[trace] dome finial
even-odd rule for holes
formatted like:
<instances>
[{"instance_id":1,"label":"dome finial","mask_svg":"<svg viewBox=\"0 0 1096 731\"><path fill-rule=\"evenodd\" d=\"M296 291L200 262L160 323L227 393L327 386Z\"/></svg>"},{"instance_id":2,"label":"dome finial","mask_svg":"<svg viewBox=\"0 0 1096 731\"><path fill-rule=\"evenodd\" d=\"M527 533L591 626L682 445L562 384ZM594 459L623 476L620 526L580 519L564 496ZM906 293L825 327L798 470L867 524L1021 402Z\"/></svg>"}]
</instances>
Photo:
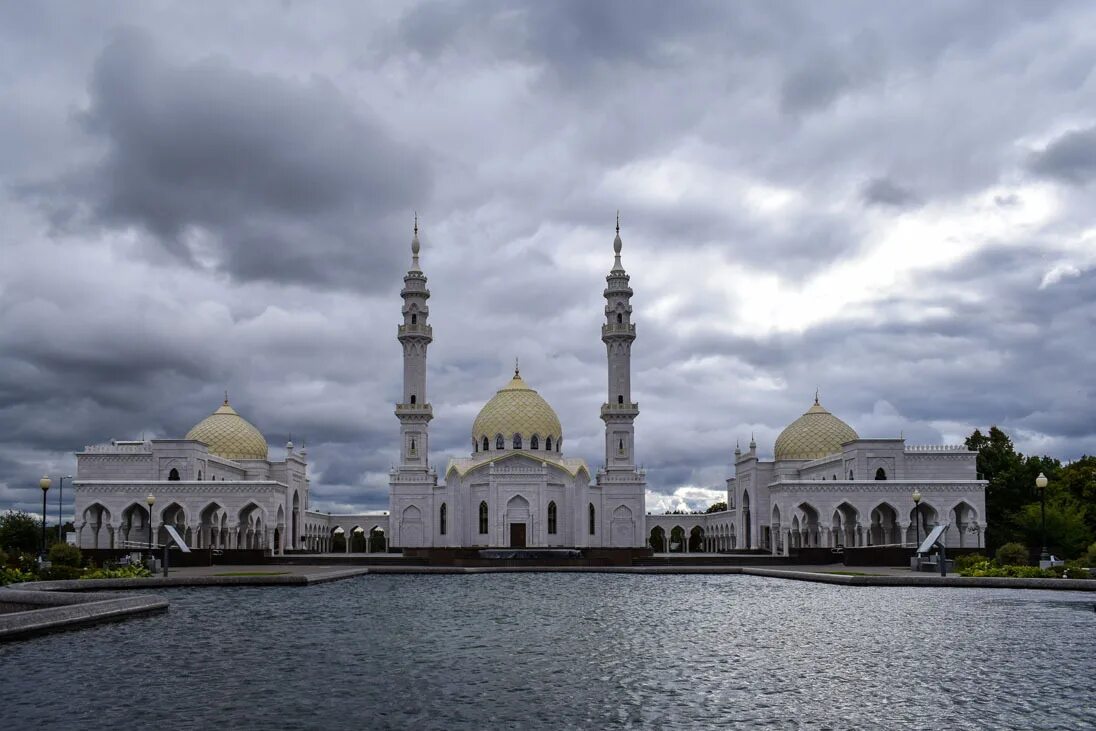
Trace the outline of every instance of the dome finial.
<instances>
[{"instance_id":1,"label":"dome finial","mask_svg":"<svg viewBox=\"0 0 1096 731\"><path fill-rule=\"evenodd\" d=\"M515 357L515 371L514 373L515 377L520 377L519 358Z\"/></svg>"},{"instance_id":2,"label":"dome finial","mask_svg":"<svg viewBox=\"0 0 1096 731\"><path fill-rule=\"evenodd\" d=\"M419 258L420 244L418 234L417 210L414 215L413 236L411 246L411 250L413 255L412 268L413 271L419 271Z\"/></svg>"},{"instance_id":3,"label":"dome finial","mask_svg":"<svg viewBox=\"0 0 1096 731\"><path fill-rule=\"evenodd\" d=\"M622 241L620 235L620 215L618 209L616 217L616 234L613 245L615 254L617 258L617 264L619 267L619 259L622 248Z\"/></svg>"},{"instance_id":4,"label":"dome finial","mask_svg":"<svg viewBox=\"0 0 1096 731\"><path fill-rule=\"evenodd\" d=\"M224 392L224 405L228 405L229 403L228 389L226 388Z\"/></svg>"},{"instance_id":5,"label":"dome finial","mask_svg":"<svg viewBox=\"0 0 1096 731\"><path fill-rule=\"evenodd\" d=\"M817 386L816 389L814 397L814 403L815 405L819 405L819 389Z\"/></svg>"}]
</instances>

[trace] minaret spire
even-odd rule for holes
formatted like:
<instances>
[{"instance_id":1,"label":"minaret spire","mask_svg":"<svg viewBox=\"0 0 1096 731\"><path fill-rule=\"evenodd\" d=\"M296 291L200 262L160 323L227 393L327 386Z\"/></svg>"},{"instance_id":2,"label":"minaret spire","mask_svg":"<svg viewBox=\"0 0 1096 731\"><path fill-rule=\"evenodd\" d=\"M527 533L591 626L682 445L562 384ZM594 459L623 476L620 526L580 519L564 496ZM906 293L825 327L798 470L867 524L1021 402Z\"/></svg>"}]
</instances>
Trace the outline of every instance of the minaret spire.
<instances>
[{"instance_id":1,"label":"minaret spire","mask_svg":"<svg viewBox=\"0 0 1096 731\"><path fill-rule=\"evenodd\" d=\"M615 272L619 271L624 272L620 257L622 248L622 240L620 236L620 214L618 209L616 217L616 235L613 244L615 255L614 265L612 271Z\"/></svg>"},{"instance_id":2,"label":"minaret spire","mask_svg":"<svg viewBox=\"0 0 1096 731\"><path fill-rule=\"evenodd\" d=\"M417 211L416 211L414 216L413 235L411 244L412 258L412 262L411 271L420 271L419 257L420 245L418 234Z\"/></svg>"}]
</instances>

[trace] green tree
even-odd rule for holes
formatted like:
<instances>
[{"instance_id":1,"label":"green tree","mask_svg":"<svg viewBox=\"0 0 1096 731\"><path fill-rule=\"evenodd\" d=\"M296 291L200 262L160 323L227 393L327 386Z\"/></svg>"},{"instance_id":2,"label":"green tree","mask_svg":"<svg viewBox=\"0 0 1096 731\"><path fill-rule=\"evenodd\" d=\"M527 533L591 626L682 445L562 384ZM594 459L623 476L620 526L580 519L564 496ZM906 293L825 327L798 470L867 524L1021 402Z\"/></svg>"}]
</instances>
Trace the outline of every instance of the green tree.
<instances>
[{"instance_id":1,"label":"green tree","mask_svg":"<svg viewBox=\"0 0 1096 731\"><path fill-rule=\"evenodd\" d=\"M32 553L37 551L41 537L41 521L30 514L18 511L9 511L0 516L0 547L10 552L23 552Z\"/></svg>"},{"instance_id":2,"label":"green tree","mask_svg":"<svg viewBox=\"0 0 1096 731\"><path fill-rule=\"evenodd\" d=\"M1080 459L1062 467L1057 476L1057 482L1085 511L1085 523L1091 533L1096 537L1096 456L1082 456ZM1055 486L1051 484L1048 489Z\"/></svg>"},{"instance_id":3,"label":"green tree","mask_svg":"<svg viewBox=\"0 0 1096 731\"><path fill-rule=\"evenodd\" d=\"M1052 496L1048 495L1046 507L1046 547L1050 553L1063 558L1075 558L1080 556L1092 540L1093 536L1085 521L1085 509L1064 492ZM1025 506L1018 515L1017 522L1025 537L1026 544L1030 546L1042 546L1042 517L1040 503L1032 503ZM1048 493L1052 488L1048 485Z\"/></svg>"},{"instance_id":4,"label":"green tree","mask_svg":"<svg viewBox=\"0 0 1096 731\"><path fill-rule=\"evenodd\" d=\"M713 504L706 510L706 513L712 513L719 512L727 510L727 504L724 500Z\"/></svg>"}]
</instances>

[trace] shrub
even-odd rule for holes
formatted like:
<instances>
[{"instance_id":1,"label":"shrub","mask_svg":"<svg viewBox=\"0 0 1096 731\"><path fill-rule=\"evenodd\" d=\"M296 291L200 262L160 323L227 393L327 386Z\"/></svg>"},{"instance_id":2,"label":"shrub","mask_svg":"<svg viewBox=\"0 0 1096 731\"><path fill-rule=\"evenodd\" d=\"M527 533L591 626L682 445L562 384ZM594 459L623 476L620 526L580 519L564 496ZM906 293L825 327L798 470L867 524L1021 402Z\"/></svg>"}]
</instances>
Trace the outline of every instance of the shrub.
<instances>
[{"instance_id":1,"label":"shrub","mask_svg":"<svg viewBox=\"0 0 1096 731\"><path fill-rule=\"evenodd\" d=\"M18 583L32 581L36 578L34 574L15 568L0 567L0 586L14 583Z\"/></svg>"},{"instance_id":2,"label":"shrub","mask_svg":"<svg viewBox=\"0 0 1096 731\"><path fill-rule=\"evenodd\" d=\"M962 555L955 558L954 563L955 570L960 572L976 564L987 562L990 560L985 556L977 553Z\"/></svg>"},{"instance_id":3,"label":"shrub","mask_svg":"<svg viewBox=\"0 0 1096 731\"><path fill-rule=\"evenodd\" d=\"M64 542L53 544L50 549L48 555L49 560L52 564L57 565L71 567L79 567L82 562L81 550L77 547Z\"/></svg>"},{"instance_id":4,"label":"shrub","mask_svg":"<svg viewBox=\"0 0 1096 731\"><path fill-rule=\"evenodd\" d=\"M1081 556L1080 561L1086 566L1091 569L1096 569L1096 542L1093 542L1088 548L1086 553Z\"/></svg>"},{"instance_id":5,"label":"shrub","mask_svg":"<svg viewBox=\"0 0 1096 731\"><path fill-rule=\"evenodd\" d=\"M996 552L996 560L999 565L1004 566L1024 566L1029 564L1029 553L1027 548L1022 544L1013 542L1002 545Z\"/></svg>"},{"instance_id":6,"label":"shrub","mask_svg":"<svg viewBox=\"0 0 1096 731\"><path fill-rule=\"evenodd\" d=\"M45 580L65 580L78 579L82 578L83 570L76 566L72 566L60 564L55 564L42 571L39 578Z\"/></svg>"},{"instance_id":7,"label":"shrub","mask_svg":"<svg viewBox=\"0 0 1096 731\"><path fill-rule=\"evenodd\" d=\"M151 571L143 566L136 564L128 566L122 566L115 568L101 568L88 570L81 578L92 579L135 578L142 578L152 576Z\"/></svg>"},{"instance_id":8,"label":"shrub","mask_svg":"<svg viewBox=\"0 0 1096 731\"><path fill-rule=\"evenodd\" d=\"M1037 578L1056 578L1057 574L1050 570L1041 569L1035 566L1017 565L999 565L989 561L974 564L964 570L959 571L960 576L988 577Z\"/></svg>"}]
</instances>

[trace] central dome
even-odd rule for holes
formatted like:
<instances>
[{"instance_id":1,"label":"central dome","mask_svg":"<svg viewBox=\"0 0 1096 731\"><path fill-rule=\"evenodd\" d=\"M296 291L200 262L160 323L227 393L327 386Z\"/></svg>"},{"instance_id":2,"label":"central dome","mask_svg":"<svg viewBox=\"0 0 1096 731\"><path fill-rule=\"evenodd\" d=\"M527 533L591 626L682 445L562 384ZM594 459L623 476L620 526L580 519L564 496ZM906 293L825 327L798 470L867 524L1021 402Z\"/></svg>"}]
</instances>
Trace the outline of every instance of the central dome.
<instances>
[{"instance_id":1,"label":"central dome","mask_svg":"<svg viewBox=\"0 0 1096 731\"><path fill-rule=\"evenodd\" d=\"M840 452L843 443L858 439L857 433L847 424L829 412L819 404L816 397L814 405L805 413L785 428L777 438L774 449L775 460L809 460L816 459Z\"/></svg>"},{"instance_id":2,"label":"central dome","mask_svg":"<svg viewBox=\"0 0 1096 731\"><path fill-rule=\"evenodd\" d=\"M251 459L266 460L268 455L268 446L266 440L258 429L238 414L229 404L227 398L221 407L190 430L185 438L189 440L198 440L208 445L210 453L231 460Z\"/></svg>"},{"instance_id":3,"label":"central dome","mask_svg":"<svg viewBox=\"0 0 1096 731\"><path fill-rule=\"evenodd\" d=\"M522 448L530 448L532 437L537 436L540 449L544 449L548 438L552 439L552 450L556 451L562 436L561 424L554 410L540 395L523 381L519 373L515 372L514 377L490 399L477 416L472 427L472 435L477 445L482 445L485 436L492 450L496 448L496 438L501 435L507 448L512 448L514 435L520 435Z\"/></svg>"}]
</instances>

